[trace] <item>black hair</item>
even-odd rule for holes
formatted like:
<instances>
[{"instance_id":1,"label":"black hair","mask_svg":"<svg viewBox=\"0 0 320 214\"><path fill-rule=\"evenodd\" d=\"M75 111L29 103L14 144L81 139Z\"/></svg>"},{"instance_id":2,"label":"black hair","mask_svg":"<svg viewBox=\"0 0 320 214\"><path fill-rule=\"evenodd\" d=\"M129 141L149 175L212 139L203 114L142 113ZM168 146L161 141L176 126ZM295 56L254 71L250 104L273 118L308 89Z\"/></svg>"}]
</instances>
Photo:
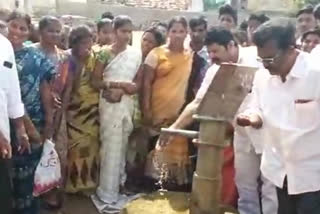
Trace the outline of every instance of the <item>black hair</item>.
<instances>
[{"instance_id":1,"label":"black hair","mask_svg":"<svg viewBox=\"0 0 320 214\"><path fill-rule=\"evenodd\" d=\"M152 33L154 36L157 43L157 46L163 45L166 41L166 39L165 35L163 35L159 29L157 28L159 27L154 26L149 28L144 32L144 34L147 33Z\"/></svg>"},{"instance_id":2,"label":"black hair","mask_svg":"<svg viewBox=\"0 0 320 214\"><path fill-rule=\"evenodd\" d=\"M153 22L151 26L153 27L157 27L162 33L164 36L165 38L167 35L168 30L168 26L167 22L163 22L157 21L155 22ZM162 31L166 30L165 31L165 32Z\"/></svg>"},{"instance_id":3,"label":"black hair","mask_svg":"<svg viewBox=\"0 0 320 214\"><path fill-rule=\"evenodd\" d=\"M81 40L88 38L93 38L92 30L86 25L80 25L82 26L75 27L70 33L69 40L69 44L70 48L74 48Z\"/></svg>"},{"instance_id":4,"label":"black hair","mask_svg":"<svg viewBox=\"0 0 320 214\"><path fill-rule=\"evenodd\" d=\"M316 5L314 9L313 13L316 19L320 19L320 3Z\"/></svg>"},{"instance_id":5,"label":"black hair","mask_svg":"<svg viewBox=\"0 0 320 214\"><path fill-rule=\"evenodd\" d=\"M45 16L41 18L39 22L39 31L41 31L45 29L47 27L52 23L54 22L58 22L60 23L59 19L57 17L51 16Z\"/></svg>"},{"instance_id":6,"label":"black hair","mask_svg":"<svg viewBox=\"0 0 320 214\"><path fill-rule=\"evenodd\" d=\"M314 9L312 5L307 5L301 9L297 12L296 17L298 17L303 14L313 14Z\"/></svg>"},{"instance_id":7,"label":"black hair","mask_svg":"<svg viewBox=\"0 0 320 214\"><path fill-rule=\"evenodd\" d=\"M92 29L96 30L96 25L94 21L89 20L85 22L84 21L84 25L88 26L91 30Z\"/></svg>"},{"instance_id":8,"label":"black hair","mask_svg":"<svg viewBox=\"0 0 320 214\"><path fill-rule=\"evenodd\" d=\"M101 15L101 19L107 19L105 18L112 20L114 19L114 15L110 12L105 12Z\"/></svg>"},{"instance_id":9,"label":"black hair","mask_svg":"<svg viewBox=\"0 0 320 214\"><path fill-rule=\"evenodd\" d=\"M101 29L106 25L111 25L112 27L112 20L108 18L106 18L99 20L97 23L97 29L99 33Z\"/></svg>"},{"instance_id":10,"label":"black hair","mask_svg":"<svg viewBox=\"0 0 320 214\"><path fill-rule=\"evenodd\" d=\"M58 45L59 48L63 50L65 50L69 48L69 36L71 31L71 27L67 25L63 25L62 30L61 39L59 44Z\"/></svg>"},{"instance_id":11,"label":"black hair","mask_svg":"<svg viewBox=\"0 0 320 214\"><path fill-rule=\"evenodd\" d=\"M252 15L251 13L248 19L248 21L253 20L255 20L261 23L262 24L270 20L270 18L266 15L263 13L253 13Z\"/></svg>"},{"instance_id":12,"label":"black hair","mask_svg":"<svg viewBox=\"0 0 320 214\"><path fill-rule=\"evenodd\" d=\"M14 12L11 12L7 20L7 22L9 22L16 19L23 19L27 24L29 30L30 30L32 25L31 18L28 14L16 11L12 11Z\"/></svg>"},{"instance_id":13,"label":"black hair","mask_svg":"<svg viewBox=\"0 0 320 214\"><path fill-rule=\"evenodd\" d=\"M208 22L205 16L200 16L192 18L191 18L189 22L189 25L190 29L193 29L198 26L204 25L207 30L207 28Z\"/></svg>"},{"instance_id":14,"label":"black hair","mask_svg":"<svg viewBox=\"0 0 320 214\"><path fill-rule=\"evenodd\" d=\"M40 34L39 25L38 23L35 23L31 24L30 30L29 39L32 43L36 43L40 42Z\"/></svg>"},{"instance_id":15,"label":"black hair","mask_svg":"<svg viewBox=\"0 0 320 214\"><path fill-rule=\"evenodd\" d=\"M177 16L173 17L169 22L168 29L169 32L170 30L173 26L174 24L179 23L183 25L183 27L187 29L188 28L188 24L186 18L183 16Z\"/></svg>"},{"instance_id":16,"label":"black hair","mask_svg":"<svg viewBox=\"0 0 320 214\"><path fill-rule=\"evenodd\" d=\"M230 15L233 19L236 25L238 21L237 11L233 8L232 7L231 5L227 4L223 5L219 8L219 18L223 15L228 14L226 15Z\"/></svg>"},{"instance_id":17,"label":"black hair","mask_svg":"<svg viewBox=\"0 0 320 214\"><path fill-rule=\"evenodd\" d=\"M211 45L215 43L219 45L223 46L227 48L228 44L232 41L236 42L233 35L231 31L223 27L219 26L215 27L212 27L208 32L205 41L205 45Z\"/></svg>"},{"instance_id":18,"label":"black hair","mask_svg":"<svg viewBox=\"0 0 320 214\"><path fill-rule=\"evenodd\" d=\"M315 28L315 29L310 30L306 32L302 35L301 41L303 42L307 37L309 35L315 35L319 37L320 39L320 29L319 28Z\"/></svg>"},{"instance_id":19,"label":"black hair","mask_svg":"<svg viewBox=\"0 0 320 214\"><path fill-rule=\"evenodd\" d=\"M239 29L243 31L247 31L248 26L248 22L249 21L245 20L243 21L242 21L239 27Z\"/></svg>"},{"instance_id":20,"label":"black hair","mask_svg":"<svg viewBox=\"0 0 320 214\"><path fill-rule=\"evenodd\" d=\"M236 29L238 30L232 30L232 32L234 39L235 40L237 44L241 45L245 43L249 44L248 43L248 36L247 32L240 29Z\"/></svg>"},{"instance_id":21,"label":"black hair","mask_svg":"<svg viewBox=\"0 0 320 214\"><path fill-rule=\"evenodd\" d=\"M125 15L118 15L120 16L116 16L113 21L113 28L116 30L128 24L133 24L132 20L129 16Z\"/></svg>"},{"instance_id":22,"label":"black hair","mask_svg":"<svg viewBox=\"0 0 320 214\"><path fill-rule=\"evenodd\" d=\"M168 24L167 23L162 21L163 22L158 22L154 25L157 26L159 26L164 28L168 30Z\"/></svg>"},{"instance_id":23,"label":"black hair","mask_svg":"<svg viewBox=\"0 0 320 214\"><path fill-rule=\"evenodd\" d=\"M265 43L272 40L276 42L278 48L284 50L288 49L291 46L295 46L296 41L295 38L295 26L289 18L276 18L278 19L271 20L259 26L253 35L253 41L258 47L262 47L266 44Z\"/></svg>"}]
</instances>

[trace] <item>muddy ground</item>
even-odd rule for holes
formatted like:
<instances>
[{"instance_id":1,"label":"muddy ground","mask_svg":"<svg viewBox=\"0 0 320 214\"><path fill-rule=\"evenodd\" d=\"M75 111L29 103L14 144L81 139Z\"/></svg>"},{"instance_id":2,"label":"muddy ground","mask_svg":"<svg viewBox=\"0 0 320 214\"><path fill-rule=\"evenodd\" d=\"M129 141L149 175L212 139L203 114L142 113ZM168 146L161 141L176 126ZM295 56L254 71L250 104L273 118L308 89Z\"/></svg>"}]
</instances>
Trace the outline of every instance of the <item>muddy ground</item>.
<instances>
[{"instance_id":1,"label":"muddy ground","mask_svg":"<svg viewBox=\"0 0 320 214\"><path fill-rule=\"evenodd\" d=\"M91 199L85 196L73 195L68 195L64 204L64 206L61 210L55 211L48 211L43 209L41 210L41 214L99 214L91 201Z\"/></svg>"}]
</instances>

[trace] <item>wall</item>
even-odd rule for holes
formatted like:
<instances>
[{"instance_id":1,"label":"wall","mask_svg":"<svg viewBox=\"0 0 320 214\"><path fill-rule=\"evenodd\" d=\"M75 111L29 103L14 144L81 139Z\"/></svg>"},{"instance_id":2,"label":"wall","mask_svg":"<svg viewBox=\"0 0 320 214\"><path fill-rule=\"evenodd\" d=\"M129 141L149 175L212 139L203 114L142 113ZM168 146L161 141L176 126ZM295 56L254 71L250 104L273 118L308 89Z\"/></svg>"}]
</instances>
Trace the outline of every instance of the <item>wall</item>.
<instances>
[{"instance_id":1,"label":"wall","mask_svg":"<svg viewBox=\"0 0 320 214\"><path fill-rule=\"evenodd\" d=\"M160 9L179 10L185 10L188 8L189 0L120 0L124 5L128 6L146 8L156 8ZM107 2L110 1L115 1L113 0L107 0L109 1L104 0Z\"/></svg>"},{"instance_id":2,"label":"wall","mask_svg":"<svg viewBox=\"0 0 320 214\"><path fill-rule=\"evenodd\" d=\"M14 7L14 0L0 0L0 8L11 9L15 8Z\"/></svg>"},{"instance_id":3,"label":"wall","mask_svg":"<svg viewBox=\"0 0 320 214\"><path fill-rule=\"evenodd\" d=\"M209 25L217 25L218 12L215 10L207 12L193 12L172 10L168 10L152 9L136 7L130 7L118 5L102 4L93 0L89 3L83 2L78 2L79 0L72 2L69 0L67 1L61 1L59 8L57 12L58 15L75 15L87 17L96 20L100 17L103 12L109 11L116 15L124 14L132 17L137 28L141 29L145 29L148 25L149 27L152 22L157 20L166 21L172 17L178 15L184 16L189 19L194 16L201 15L205 15L208 19ZM45 9L38 8L38 10L34 9L34 11L38 13L38 16L48 14L49 10ZM248 12L244 10L240 10L239 15L239 24L248 14ZM283 13L272 12L268 14L271 16L277 16L285 14Z\"/></svg>"},{"instance_id":4,"label":"wall","mask_svg":"<svg viewBox=\"0 0 320 214\"><path fill-rule=\"evenodd\" d=\"M52 8L55 7L56 1L57 0L31 0L33 5L33 6L38 7L48 7Z\"/></svg>"},{"instance_id":5,"label":"wall","mask_svg":"<svg viewBox=\"0 0 320 214\"><path fill-rule=\"evenodd\" d=\"M258 11L256 10L275 11L295 11L297 8L296 0L248 0L248 9L251 10Z\"/></svg>"},{"instance_id":6,"label":"wall","mask_svg":"<svg viewBox=\"0 0 320 214\"><path fill-rule=\"evenodd\" d=\"M133 19L135 24L138 29L143 29L147 26L149 26L152 22L157 20L166 21L172 17L178 15L183 15L189 19L194 16L199 15L203 15L207 16L210 25L217 25L217 17L218 15L216 10L208 12L193 12L173 10L167 10L153 9L137 7L130 7L118 5L113 5L105 3L103 4L98 0L58 0L59 4L59 8L57 10L50 4L45 5L47 6L40 6L35 5L34 10L35 15L38 17L42 15L52 14L65 15L75 15L87 17L97 20L103 12L110 11L116 15L123 14L129 15ZM239 15L239 23L249 14L244 10L240 10ZM280 13L271 13L270 16L276 16ZM267 1L265 0L251 0L254 1ZM50 3L56 0L49 0L49 4ZM44 0L33 0L36 1L46 1ZM278 0L269 0L272 1L280 1ZM286 1L294 1L292 0L283 0ZM251 9L255 9L251 7Z\"/></svg>"},{"instance_id":7,"label":"wall","mask_svg":"<svg viewBox=\"0 0 320 214\"><path fill-rule=\"evenodd\" d=\"M78 3L66 2L60 5L58 13L60 15L66 14L73 15L78 15L88 17L95 19L98 19L103 12L110 11L116 15L123 14L129 15L134 21L137 27L142 28L149 25L152 21L158 20L165 21L176 15L181 15L185 16L189 18L196 15L206 15L210 24L212 25L216 24L217 16L216 11L206 12L200 13L183 11L167 10L152 9L132 7L120 6L114 6L106 4L92 3L87 4L82 3Z\"/></svg>"}]
</instances>

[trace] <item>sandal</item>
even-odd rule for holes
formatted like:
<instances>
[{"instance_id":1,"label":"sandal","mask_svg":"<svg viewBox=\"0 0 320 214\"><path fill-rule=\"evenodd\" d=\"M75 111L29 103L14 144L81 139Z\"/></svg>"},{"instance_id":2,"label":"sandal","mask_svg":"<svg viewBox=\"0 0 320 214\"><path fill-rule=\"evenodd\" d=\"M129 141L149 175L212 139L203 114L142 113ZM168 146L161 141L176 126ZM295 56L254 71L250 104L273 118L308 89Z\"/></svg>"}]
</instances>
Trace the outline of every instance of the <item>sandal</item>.
<instances>
[{"instance_id":1,"label":"sandal","mask_svg":"<svg viewBox=\"0 0 320 214\"><path fill-rule=\"evenodd\" d=\"M54 191L46 194L42 197L41 204L42 207L47 210L52 210L52 211L61 209L63 204L63 197L61 192Z\"/></svg>"}]
</instances>

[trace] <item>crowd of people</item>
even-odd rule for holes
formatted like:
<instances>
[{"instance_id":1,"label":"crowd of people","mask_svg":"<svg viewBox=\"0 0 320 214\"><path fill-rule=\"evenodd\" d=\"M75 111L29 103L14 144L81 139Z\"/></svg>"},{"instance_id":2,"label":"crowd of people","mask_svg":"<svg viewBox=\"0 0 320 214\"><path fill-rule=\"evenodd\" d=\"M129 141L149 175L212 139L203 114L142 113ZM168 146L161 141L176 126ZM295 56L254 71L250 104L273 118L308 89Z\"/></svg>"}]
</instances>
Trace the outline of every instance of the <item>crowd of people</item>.
<instances>
[{"instance_id":1,"label":"crowd of people","mask_svg":"<svg viewBox=\"0 0 320 214\"><path fill-rule=\"evenodd\" d=\"M317 141L320 136L320 69L316 62L320 47L320 28L320 7L306 6L296 14L296 22L291 18L270 18L262 13L253 13L238 26L237 11L229 5L222 5L215 26L209 26L205 16L192 17L189 21L180 16L174 17L168 22L154 22L141 36L141 49L131 46L134 21L126 15L113 16L110 12L104 13L96 23L87 23L71 27L64 24L60 17L44 16L36 24L27 13L0 11L0 147L0 190L1 214L36 214L40 212L40 205L47 209L60 209L63 205L65 194L80 194L90 198L100 213L117 213L130 201L138 197L137 193L152 191L161 188L176 191L190 191L197 158L197 148L188 138L161 134L161 128L199 130L199 124L192 119L222 63L233 63L257 68L252 90L246 97L233 121L229 122L227 131L232 140L224 152L221 202L237 208L241 214L320 214L320 169L317 164L320 153ZM54 143L60 160L62 177L60 185L40 197L34 197L33 192L35 171L42 155L43 143L49 139Z\"/></svg>"}]
</instances>

